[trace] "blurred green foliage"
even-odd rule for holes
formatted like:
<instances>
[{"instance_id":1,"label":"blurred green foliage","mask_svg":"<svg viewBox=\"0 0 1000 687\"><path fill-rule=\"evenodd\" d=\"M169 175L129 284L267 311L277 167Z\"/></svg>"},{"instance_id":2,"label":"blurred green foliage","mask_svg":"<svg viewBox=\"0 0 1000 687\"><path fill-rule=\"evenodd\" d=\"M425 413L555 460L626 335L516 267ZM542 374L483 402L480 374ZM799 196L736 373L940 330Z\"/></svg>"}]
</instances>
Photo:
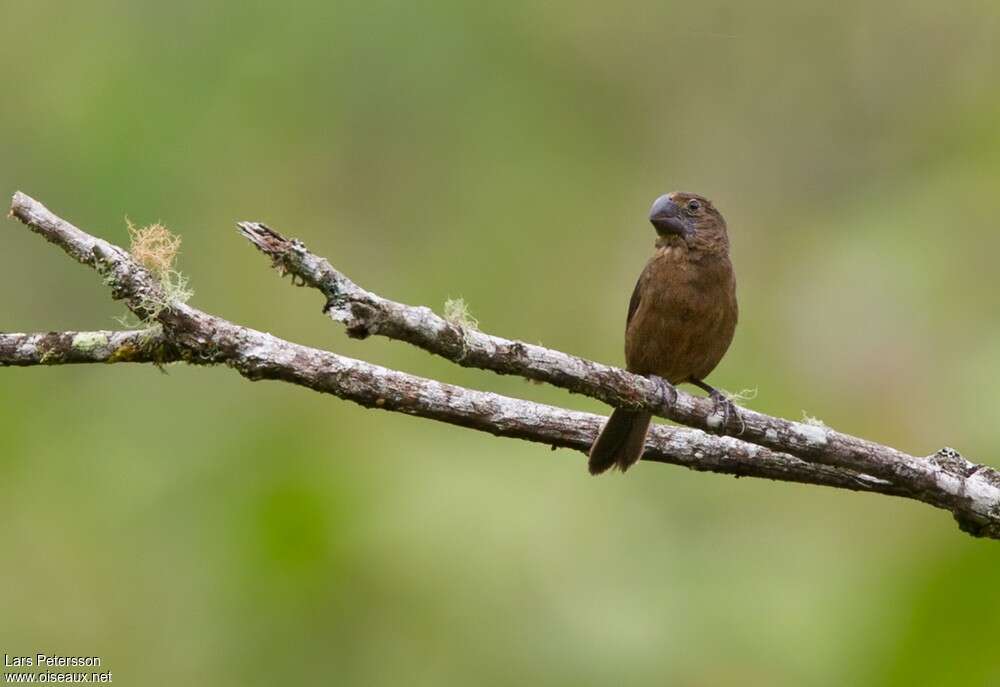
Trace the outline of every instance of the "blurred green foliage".
<instances>
[{"instance_id":1,"label":"blurred green foliage","mask_svg":"<svg viewBox=\"0 0 1000 687\"><path fill-rule=\"evenodd\" d=\"M27 191L79 225L116 242L127 241L126 216L140 224L161 220L184 237L179 267L191 278L196 306L288 338L444 380L594 411L601 405L553 389L456 367L391 341L352 341L321 315L318 294L288 288L232 230L235 219L259 219L302 239L359 282L387 296L440 309L448 298L463 298L483 329L620 364L625 302L654 239L644 215L654 196L678 188L713 197L730 221L743 317L733 348L711 381L730 390L757 387L753 408L797 418L805 411L838 428L926 455L948 442L974 459L999 464L996 390L1000 385L1000 292L994 283L1000 239L1000 5L985 1L688 3L458 2L29 3L7 0L0 29L0 189ZM947 515L907 501L641 466L625 478L591 479L580 456L359 407L280 384L249 384L227 370L114 366L0 371L0 619L3 651L99 654L123 684L359 684L985 685L1000 682L1000 602L995 587L1000 546L961 535ZM6 223L0 260L1 328L10 331L111 327L120 310L96 277L14 223Z\"/></svg>"}]
</instances>

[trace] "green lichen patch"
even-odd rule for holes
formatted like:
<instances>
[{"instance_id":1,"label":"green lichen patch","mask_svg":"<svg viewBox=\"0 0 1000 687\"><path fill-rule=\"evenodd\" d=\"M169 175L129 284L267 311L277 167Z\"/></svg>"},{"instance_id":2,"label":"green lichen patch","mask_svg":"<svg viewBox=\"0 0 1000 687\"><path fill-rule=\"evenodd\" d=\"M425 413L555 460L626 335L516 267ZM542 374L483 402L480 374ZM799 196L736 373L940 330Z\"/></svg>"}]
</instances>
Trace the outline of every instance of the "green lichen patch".
<instances>
[{"instance_id":1,"label":"green lichen patch","mask_svg":"<svg viewBox=\"0 0 1000 687\"><path fill-rule=\"evenodd\" d=\"M62 364L65 359L64 353L56 347L53 347L48 349L44 352L39 360L40 365L53 365Z\"/></svg>"},{"instance_id":2,"label":"green lichen patch","mask_svg":"<svg viewBox=\"0 0 1000 687\"><path fill-rule=\"evenodd\" d=\"M107 360L108 363L127 362L136 360L140 355L142 351L137 347L129 343L125 343L115 349Z\"/></svg>"},{"instance_id":3,"label":"green lichen patch","mask_svg":"<svg viewBox=\"0 0 1000 687\"><path fill-rule=\"evenodd\" d=\"M91 352L108 344L108 339L105 334L98 332L82 332L76 334L72 340L72 346L76 349L85 352Z\"/></svg>"}]
</instances>

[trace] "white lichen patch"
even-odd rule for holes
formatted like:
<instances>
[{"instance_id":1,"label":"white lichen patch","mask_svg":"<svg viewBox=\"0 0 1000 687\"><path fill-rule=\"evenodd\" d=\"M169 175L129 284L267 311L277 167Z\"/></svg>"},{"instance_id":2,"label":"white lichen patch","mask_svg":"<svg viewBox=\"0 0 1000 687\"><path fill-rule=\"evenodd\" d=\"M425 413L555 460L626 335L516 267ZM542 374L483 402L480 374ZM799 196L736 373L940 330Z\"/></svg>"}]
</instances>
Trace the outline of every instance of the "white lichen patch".
<instances>
[{"instance_id":1,"label":"white lichen patch","mask_svg":"<svg viewBox=\"0 0 1000 687\"><path fill-rule=\"evenodd\" d=\"M777 431L772 428L768 428L765 433L765 437L768 442L774 442L778 440L779 436Z\"/></svg>"},{"instance_id":2,"label":"white lichen patch","mask_svg":"<svg viewBox=\"0 0 1000 687\"><path fill-rule=\"evenodd\" d=\"M83 351L93 351L108 344L108 339L106 335L100 332L80 332L73 337L72 346L77 349Z\"/></svg>"},{"instance_id":3,"label":"white lichen patch","mask_svg":"<svg viewBox=\"0 0 1000 687\"><path fill-rule=\"evenodd\" d=\"M968 497L983 509L987 511L991 508L995 508L1000 501L1000 489L987 478L983 475L976 473L965 480L964 489L964 495Z\"/></svg>"},{"instance_id":4,"label":"white lichen patch","mask_svg":"<svg viewBox=\"0 0 1000 687\"><path fill-rule=\"evenodd\" d=\"M824 446L828 443L827 430L825 426L819 426L811 424L796 423L794 427L795 433L807 443L812 446Z\"/></svg>"},{"instance_id":5,"label":"white lichen patch","mask_svg":"<svg viewBox=\"0 0 1000 687\"><path fill-rule=\"evenodd\" d=\"M29 337L17 346L16 353L16 357L27 359L34 358L37 354L38 347L33 337Z\"/></svg>"},{"instance_id":6,"label":"white lichen patch","mask_svg":"<svg viewBox=\"0 0 1000 687\"><path fill-rule=\"evenodd\" d=\"M725 414L722 410L711 413L706 419L706 426L714 430L722 427L725 420Z\"/></svg>"}]
</instances>

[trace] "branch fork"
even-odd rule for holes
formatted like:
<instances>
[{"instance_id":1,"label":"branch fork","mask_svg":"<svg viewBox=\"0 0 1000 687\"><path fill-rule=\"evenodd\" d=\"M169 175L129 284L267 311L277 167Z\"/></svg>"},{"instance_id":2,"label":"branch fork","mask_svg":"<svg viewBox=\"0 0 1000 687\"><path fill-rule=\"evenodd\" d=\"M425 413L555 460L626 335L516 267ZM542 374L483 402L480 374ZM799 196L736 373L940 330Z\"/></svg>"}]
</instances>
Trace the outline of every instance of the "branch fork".
<instances>
[{"instance_id":1,"label":"branch fork","mask_svg":"<svg viewBox=\"0 0 1000 687\"><path fill-rule=\"evenodd\" d=\"M501 338L437 315L428 308L397 303L362 288L296 240L290 240L260 222L239 222L239 232L268 257L279 273L292 275L294 284L314 288L324 296L323 312L357 338L379 335L414 345L457 364L544 382L612 405L646 411L686 426L655 425L648 434L644 460L677 464L696 470L828 486L914 499L951 512L964 532L1000 540L1000 471L968 460L950 447L924 458L812 423L787 420L736 406L734 413L720 414L711 400L679 390L667 400L654 380L538 345ZM604 419L599 416L446 384L286 341L165 298L157 279L126 251L71 225L20 191L13 196L10 215L65 251L70 257L101 272L114 297L156 330L35 333L0 333L0 367L103 362L226 364L249 380L277 379L374 408L406 413L494 434L587 452Z\"/></svg>"}]
</instances>

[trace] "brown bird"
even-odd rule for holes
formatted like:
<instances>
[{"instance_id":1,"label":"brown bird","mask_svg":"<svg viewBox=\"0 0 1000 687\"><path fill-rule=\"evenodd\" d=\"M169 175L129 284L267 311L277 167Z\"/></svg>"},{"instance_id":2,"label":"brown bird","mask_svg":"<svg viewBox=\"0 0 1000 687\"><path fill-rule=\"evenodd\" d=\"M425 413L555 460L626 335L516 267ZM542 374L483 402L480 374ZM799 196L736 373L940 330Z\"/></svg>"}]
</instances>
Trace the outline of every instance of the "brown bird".
<instances>
[{"instance_id":1,"label":"brown bird","mask_svg":"<svg viewBox=\"0 0 1000 687\"><path fill-rule=\"evenodd\" d=\"M628 370L651 378L660 383L665 395L675 395L674 384L691 383L708 392L717 406L721 406L727 420L732 410L731 401L704 381L724 356L732 340L738 316L734 274L729 255L729 244L725 219L709 200L692 193L675 192L660 197L653 203L649 218L657 233L656 250L638 279L629 304L625 338L625 356ZM624 471L641 458L652 415L646 412L616 408L591 449L589 456L589 472L596 475L614 466Z\"/></svg>"}]
</instances>

